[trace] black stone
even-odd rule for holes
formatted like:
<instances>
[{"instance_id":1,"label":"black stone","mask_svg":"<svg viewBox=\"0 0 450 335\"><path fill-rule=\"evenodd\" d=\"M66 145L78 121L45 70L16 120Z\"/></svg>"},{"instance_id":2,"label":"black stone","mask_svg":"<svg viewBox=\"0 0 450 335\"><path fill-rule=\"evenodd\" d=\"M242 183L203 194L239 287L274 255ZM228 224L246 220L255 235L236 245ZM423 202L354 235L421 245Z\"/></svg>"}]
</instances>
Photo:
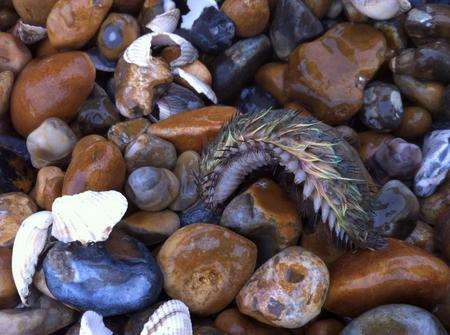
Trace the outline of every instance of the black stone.
<instances>
[{"instance_id":1,"label":"black stone","mask_svg":"<svg viewBox=\"0 0 450 335\"><path fill-rule=\"evenodd\" d=\"M120 121L119 113L108 97L102 96L104 97L95 98L85 101L79 110L76 121L78 128L83 135L96 134L105 135L111 126Z\"/></svg>"},{"instance_id":2,"label":"black stone","mask_svg":"<svg viewBox=\"0 0 450 335\"><path fill-rule=\"evenodd\" d=\"M264 90L258 86L245 87L241 92L239 99L236 106L238 110L242 113L251 113L260 112L271 108L274 109L278 107L277 100L268 92Z\"/></svg>"},{"instance_id":3,"label":"black stone","mask_svg":"<svg viewBox=\"0 0 450 335\"><path fill-rule=\"evenodd\" d=\"M233 45L222 54L218 56L213 67L213 89L220 102L227 102L236 96L241 90L254 76L259 67L270 60L272 51L270 41L268 37L263 34L258 36L241 40Z\"/></svg>"},{"instance_id":4,"label":"black stone","mask_svg":"<svg viewBox=\"0 0 450 335\"><path fill-rule=\"evenodd\" d=\"M80 243L67 243L58 242L50 249L43 262L43 269L47 285L51 293L60 301L76 309L83 311L92 310L105 316L123 314L148 307L156 301L161 291L163 278L160 268L151 254L142 243L124 234L114 232L106 242L92 243L83 247Z\"/></svg>"},{"instance_id":5,"label":"black stone","mask_svg":"<svg viewBox=\"0 0 450 335\"><path fill-rule=\"evenodd\" d=\"M278 0L274 17L270 29L270 36L275 52L280 59L286 59L291 52L301 43L318 36L324 31L321 23L317 17L312 12L301 0Z\"/></svg>"},{"instance_id":6,"label":"black stone","mask_svg":"<svg viewBox=\"0 0 450 335\"><path fill-rule=\"evenodd\" d=\"M231 46L235 33L235 26L232 20L222 12L212 6L203 9L203 11L199 17L195 20L190 30L180 29L176 32L191 42L195 47L204 52L217 54Z\"/></svg>"}]
</instances>

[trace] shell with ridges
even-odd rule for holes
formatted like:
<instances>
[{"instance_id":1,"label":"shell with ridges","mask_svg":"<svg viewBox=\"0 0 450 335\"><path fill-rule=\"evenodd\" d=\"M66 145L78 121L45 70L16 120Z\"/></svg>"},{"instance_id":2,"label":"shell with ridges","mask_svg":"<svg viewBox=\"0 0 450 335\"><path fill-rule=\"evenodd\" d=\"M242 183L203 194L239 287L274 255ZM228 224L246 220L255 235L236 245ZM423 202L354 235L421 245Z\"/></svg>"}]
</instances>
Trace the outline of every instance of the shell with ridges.
<instances>
[{"instance_id":1,"label":"shell with ridges","mask_svg":"<svg viewBox=\"0 0 450 335\"><path fill-rule=\"evenodd\" d=\"M54 202L52 206L54 221L52 229L52 235L59 240L66 243L76 241L80 241L83 245L92 242L97 242L106 240L113 228L120 220L126 212L128 205L126 198L120 192L114 191L99 192L89 191L77 194L59 197Z\"/></svg>"},{"instance_id":2,"label":"shell with ridges","mask_svg":"<svg viewBox=\"0 0 450 335\"><path fill-rule=\"evenodd\" d=\"M191 321L188 307L182 302L178 300L170 300L161 305L150 317L146 324L144 326L140 335L192 335L193 333Z\"/></svg>"},{"instance_id":3,"label":"shell with ridges","mask_svg":"<svg viewBox=\"0 0 450 335\"><path fill-rule=\"evenodd\" d=\"M24 220L18 230L15 239L12 254L12 272L14 281L21 300L23 304L28 306L27 298L29 294L29 285L32 283L36 265L38 261L39 257L45 246L48 234L48 228L53 224L53 217L51 212L47 211L42 211L33 214Z\"/></svg>"},{"instance_id":4,"label":"shell with ridges","mask_svg":"<svg viewBox=\"0 0 450 335\"><path fill-rule=\"evenodd\" d=\"M86 311L82 316L80 323L80 328L79 335L113 335L113 332L104 325L102 316L97 313L93 311Z\"/></svg>"},{"instance_id":5,"label":"shell with ridges","mask_svg":"<svg viewBox=\"0 0 450 335\"><path fill-rule=\"evenodd\" d=\"M197 77L184 70L180 68L177 68L172 71L174 75L179 77L188 83L190 87L194 90L199 94L203 94L211 101L215 104L219 103L218 102L217 98L215 93L209 85L202 81Z\"/></svg>"},{"instance_id":6,"label":"shell with ridges","mask_svg":"<svg viewBox=\"0 0 450 335\"><path fill-rule=\"evenodd\" d=\"M351 0L351 2L359 12L373 19L378 20L385 20L393 18L395 16L407 11L412 7L408 0Z\"/></svg>"},{"instance_id":7,"label":"shell with ridges","mask_svg":"<svg viewBox=\"0 0 450 335\"><path fill-rule=\"evenodd\" d=\"M175 8L167 11L162 14L158 15L149 22L146 26L148 28L155 32L165 32L172 33L176 28L178 24L180 17L180 13L179 9Z\"/></svg>"}]
</instances>

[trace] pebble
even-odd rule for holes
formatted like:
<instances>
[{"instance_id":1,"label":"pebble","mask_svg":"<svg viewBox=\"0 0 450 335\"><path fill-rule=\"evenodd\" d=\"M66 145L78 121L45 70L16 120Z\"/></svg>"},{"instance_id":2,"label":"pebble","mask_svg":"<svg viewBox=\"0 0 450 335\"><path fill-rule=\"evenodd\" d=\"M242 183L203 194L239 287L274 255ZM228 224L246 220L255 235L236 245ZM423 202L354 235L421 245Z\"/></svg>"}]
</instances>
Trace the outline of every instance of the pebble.
<instances>
[{"instance_id":1,"label":"pebble","mask_svg":"<svg viewBox=\"0 0 450 335\"><path fill-rule=\"evenodd\" d=\"M176 230L180 228L180 221L178 215L172 211L168 210L164 210L160 212L155 212L139 211L124 219L121 227L130 235L136 238L147 245L153 245L161 243L173 234Z\"/></svg>"},{"instance_id":2,"label":"pebble","mask_svg":"<svg viewBox=\"0 0 450 335\"><path fill-rule=\"evenodd\" d=\"M66 244L58 241L49 251L44 259L43 266L45 277L49 290L58 300L71 307L83 311L92 310L104 316L123 314L138 310L149 306L157 300L162 288L162 274L155 260L145 246L140 242L126 235L113 233L106 242L94 243L84 246L77 243Z\"/></svg>"},{"instance_id":3,"label":"pebble","mask_svg":"<svg viewBox=\"0 0 450 335\"><path fill-rule=\"evenodd\" d=\"M375 82L367 86L364 92L364 104L360 112L360 117L363 124L372 129L379 131L388 132L394 130L400 126L403 115L403 110L402 99L399 90L393 85L380 82Z\"/></svg>"},{"instance_id":4,"label":"pebble","mask_svg":"<svg viewBox=\"0 0 450 335\"><path fill-rule=\"evenodd\" d=\"M163 168L148 167L141 167L133 171L128 178L125 187L125 191L129 200L142 210L153 211L159 211L166 208L175 200L179 193L180 183L174 174L169 170Z\"/></svg>"},{"instance_id":5,"label":"pebble","mask_svg":"<svg viewBox=\"0 0 450 335\"><path fill-rule=\"evenodd\" d=\"M21 192L12 192L10 193L6 193L0 194L0 248L11 248L14 242L15 236L23 220L37 211L37 207L33 200L27 195Z\"/></svg>"},{"instance_id":6,"label":"pebble","mask_svg":"<svg viewBox=\"0 0 450 335\"><path fill-rule=\"evenodd\" d=\"M157 123L153 124L148 127L148 132L169 141L174 145L178 152L183 152L189 150L200 152L204 144L215 137L223 125L233 117L236 111L235 107L221 106L210 106L194 110L180 113L179 113Z\"/></svg>"},{"instance_id":7,"label":"pebble","mask_svg":"<svg viewBox=\"0 0 450 335\"><path fill-rule=\"evenodd\" d=\"M391 134L386 134L378 133L374 131L366 131L364 132L358 133L358 136L360 144L359 154L364 163L369 162L380 147L384 143L388 142L394 138Z\"/></svg>"},{"instance_id":8,"label":"pebble","mask_svg":"<svg viewBox=\"0 0 450 335\"><path fill-rule=\"evenodd\" d=\"M20 39L9 33L4 32L0 32L0 45L2 45L2 48L0 48L0 72L7 71L11 71L16 74L20 73L23 68L29 63L32 57L31 53L24 43Z\"/></svg>"},{"instance_id":9,"label":"pebble","mask_svg":"<svg viewBox=\"0 0 450 335\"><path fill-rule=\"evenodd\" d=\"M109 60L115 61L120 57L122 53L134 40L138 38L140 32L137 20L132 16L128 14L118 13L110 13L102 25L97 36L97 44L101 54Z\"/></svg>"},{"instance_id":10,"label":"pebble","mask_svg":"<svg viewBox=\"0 0 450 335\"><path fill-rule=\"evenodd\" d=\"M230 303L253 272L255 267L257 250L255 245L245 238L225 228L216 225L206 224L193 224L178 230L164 243L158 254L157 259L164 275L164 288L166 293L174 299L178 299L184 302L192 313L203 315L210 315L223 309Z\"/></svg>"},{"instance_id":11,"label":"pebble","mask_svg":"<svg viewBox=\"0 0 450 335\"><path fill-rule=\"evenodd\" d=\"M276 54L280 59L286 60L292 51L301 43L316 37L320 35L323 31L323 27L321 23L308 6L301 0L279 0L276 8L270 30L270 36L273 47Z\"/></svg>"},{"instance_id":12,"label":"pebble","mask_svg":"<svg viewBox=\"0 0 450 335\"><path fill-rule=\"evenodd\" d=\"M194 331L193 335L226 335L226 334L219 330L213 327L207 326L200 326L198 327L194 327Z\"/></svg>"},{"instance_id":13,"label":"pebble","mask_svg":"<svg viewBox=\"0 0 450 335\"><path fill-rule=\"evenodd\" d=\"M236 36L243 38L252 37L262 33L268 25L270 16L270 10L268 0L225 0L221 7L221 11L225 13L233 22L235 24Z\"/></svg>"},{"instance_id":14,"label":"pebble","mask_svg":"<svg viewBox=\"0 0 450 335\"><path fill-rule=\"evenodd\" d=\"M415 335L416 334L439 335L446 335L447 333L436 317L427 311L416 306L401 304L390 304L374 308L361 315L349 323L340 334L343 335L372 335L381 334L380 330L388 331L393 334Z\"/></svg>"},{"instance_id":15,"label":"pebble","mask_svg":"<svg viewBox=\"0 0 450 335\"><path fill-rule=\"evenodd\" d=\"M412 106L410 107L405 107L402 119L399 127L395 131L395 135L405 139L414 139L422 136L430 130L432 122L431 116L429 112L423 108L416 106Z\"/></svg>"},{"instance_id":16,"label":"pebble","mask_svg":"<svg viewBox=\"0 0 450 335\"><path fill-rule=\"evenodd\" d=\"M423 145L423 160L419 170L418 170L414 180L414 191L418 196L425 197L433 194L437 186L445 180L447 173L450 168L450 129L444 130L436 130L426 136Z\"/></svg>"},{"instance_id":17,"label":"pebble","mask_svg":"<svg viewBox=\"0 0 450 335\"><path fill-rule=\"evenodd\" d=\"M11 249L2 247L0 249L0 309L12 308L17 305L19 299L12 275L12 264L11 266L12 253Z\"/></svg>"},{"instance_id":18,"label":"pebble","mask_svg":"<svg viewBox=\"0 0 450 335\"><path fill-rule=\"evenodd\" d=\"M402 16L398 16L393 18L389 20L375 21L374 27L383 32L387 42L388 49L386 53L386 58L389 59L400 53L407 48L408 42L406 34L404 28L403 21L398 18Z\"/></svg>"},{"instance_id":19,"label":"pebble","mask_svg":"<svg viewBox=\"0 0 450 335\"><path fill-rule=\"evenodd\" d=\"M270 59L271 53L271 44L269 38L263 34L258 36L241 40L235 43L216 58L214 63L212 72L213 78L213 89L217 96L220 102L224 102L228 101L236 97L243 87L252 80L258 68Z\"/></svg>"},{"instance_id":20,"label":"pebble","mask_svg":"<svg viewBox=\"0 0 450 335\"><path fill-rule=\"evenodd\" d=\"M33 25L38 25L45 26L47 18L52 8L58 0L44 0L37 2L33 0L12 0L12 2L16 11L20 16L24 22Z\"/></svg>"},{"instance_id":21,"label":"pebble","mask_svg":"<svg viewBox=\"0 0 450 335\"><path fill-rule=\"evenodd\" d=\"M437 302L445 296L445 291L450 282L450 269L442 260L419 248L410 245L405 242L394 239L388 239L388 244L385 248L377 250L360 250L356 252L347 252L329 267L331 283L327 300L324 307L337 315L355 317L368 310L380 305L392 303L413 303L419 306L428 306Z\"/></svg>"},{"instance_id":22,"label":"pebble","mask_svg":"<svg viewBox=\"0 0 450 335\"><path fill-rule=\"evenodd\" d=\"M119 11L120 12L133 13L137 13L142 7L144 0L114 0L113 3L113 8Z\"/></svg>"},{"instance_id":23,"label":"pebble","mask_svg":"<svg viewBox=\"0 0 450 335\"><path fill-rule=\"evenodd\" d=\"M450 238L450 226L449 222L450 216L447 216L445 220L441 222L436 225L435 234L435 239L437 248L441 253L444 259L448 262L450 262L450 245L448 242Z\"/></svg>"},{"instance_id":24,"label":"pebble","mask_svg":"<svg viewBox=\"0 0 450 335\"><path fill-rule=\"evenodd\" d=\"M196 176L198 176L200 167L199 166L201 157L196 151L184 151L178 158L174 171L173 171L180 183L180 190L176 199L171 203L170 208L175 211L183 211L195 203L199 196L199 192L198 185L196 181Z\"/></svg>"},{"instance_id":25,"label":"pebble","mask_svg":"<svg viewBox=\"0 0 450 335\"><path fill-rule=\"evenodd\" d=\"M53 47L50 42L48 38L48 37L44 39L37 44L36 53L36 57L45 57L53 55L59 53L60 51Z\"/></svg>"},{"instance_id":26,"label":"pebble","mask_svg":"<svg viewBox=\"0 0 450 335\"><path fill-rule=\"evenodd\" d=\"M313 13L317 18L322 19L327 13L333 1L331 0L305 0L304 3L310 8Z\"/></svg>"},{"instance_id":27,"label":"pebble","mask_svg":"<svg viewBox=\"0 0 450 335\"><path fill-rule=\"evenodd\" d=\"M6 31L12 27L16 22L18 20L18 16L16 12L12 9L8 8L1 8L0 11L0 31Z\"/></svg>"},{"instance_id":28,"label":"pebble","mask_svg":"<svg viewBox=\"0 0 450 335\"><path fill-rule=\"evenodd\" d=\"M5 71L1 72L0 70L0 117L4 116L9 110L9 102L10 96L13 86L14 80L14 76L13 72L9 71Z\"/></svg>"},{"instance_id":29,"label":"pebble","mask_svg":"<svg viewBox=\"0 0 450 335\"><path fill-rule=\"evenodd\" d=\"M435 39L450 39L450 34L448 30L448 18L450 15L450 10L444 1L444 4L434 3L428 3L418 8L413 8L407 15L404 23L407 34L416 42L427 41Z\"/></svg>"},{"instance_id":30,"label":"pebble","mask_svg":"<svg viewBox=\"0 0 450 335\"><path fill-rule=\"evenodd\" d=\"M189 64L183 65L181 68L185 71L195 76L199 79L205 83L210 86L212 85L212 76L208 68L205 64L198 60L195 61ZM186 82L182 79L181 78L177 78L175 80L181 82L179 83L183 85L189 87Z\"/></svg>"},{"instance_id":31,"label":"pebble","mask_svg":"<svg viewBox=\"0 0 450 335\"><path fill-rule=\"evenodd\" d=\"M97 71L108 72L110 73L115 72L115 68L118 62L109 60L102 55L97 47L94 47L86 51L86 52L89 56Z\"/></svg>"},{"instance_id":32,"label":"pebble","mask_svg":"<svg viewBox=\"0 0 450 335\"><path fill-rule=\"evenodd\" d=\"M355 23L361 23L366 22L368 21L368 17L356 9L351 0L342 0L343 8L343 9L345 16L350 22Z\"/></svg>"},{"instance_id":33,"label":"pebble","mask_svg":"<svg viewBox=\"0 0 450 335\"><path fill-rule=\"evenodd\" d=\"M231 46L235 33L235 26L232 20L224 13L213 6L210 6L203 9L203 10L199 17L193 22L192 27L188 30L182 29L177 32L192 43L195 47L204 52L207 53L217 54Z\"/></svg>"},{"instance_id":34,"label":"pebble","mask_svg":"<svg viewBox=\"0 0 450 335\"><path fill-rule=\"evenodd\" d=\"M274 97L275 97L280 104L283 104L287 102L288 98L285 91L285 73L287 68L287 64L283 63L267 63L259 68L255 75L255 82Z\"/></svg>"},{"instance_id":35,"label":"pebble","mask_svg":"<svg viewBox=\"0 0 450 335\"><path fill-rule=\"evenodd\" d=\"M386 48L386 41L381 32L365 24L359 24L341 23L328 30L322 37L310 43L304 43L299 46L290 54L286 79L286 88L290 97L308 105L315 116L321 120L332 125L337 125L346 121L354 115L363 105L363 92L365 84L370 80L384 61ZM334 78L340 78L339 82Z\"/></svg>"},{"instance_id":36,"label":"pebble","mask_svg":"<svg viewBox=\"0 0 450 335\"><path fill-rule=\"evenodd\" d=\"M77 49L83 47L96 33L112 5L113 0L99 0L95 1L83 0L59 0L53 7L47 18L47 25L48 36L51 43L55 48L60 49L66 48L71 49Z\"/></svg>"},{"instance_id":37,"label":"pebble","mask_svg":"<svg viewBox=\"0 0 450 335\"><path fill-rule=\"evenodd\" d=\"M260 263L264 262L282 250L297 243L302 230L301 222L297 212L296 206L284 191L273 181L269 179L261 179L253 184L244 192L234 198L226 207L223 212L220 223L221 225L234 231L252 240L258 247L258 259Z\"/></svg>"},{"instance_id":38,"label":"pebble","mask_svg":"<svg viewBox=\"0 0 450 335\"><path fill-rule=\"evenodd\" d=\"M86 53L77 52L66 52L39 59L34 60L25 67L17 79L11 95L11 117L14 127L19 134L26 136L48 118L57 117L67 122L73 119L76 115L78 110L90 93L93 87L95 78L95 68Z\"/></svg>"},{"instance_id":39,"label":"pebble","mask_svg":"<svg viewBox=\"0 0 450 335\"><path fill-rule=\"evenodd\" d=\"M245 88L241 91L240 96L236 104L236 108L242 113L256 113L265 110L272 109L276 109L278 106L277 100L268 92L264 90L258 86L251 86Z\"/></svg>"},{"instance_id":40,"label":"pebble","mask_svg":"<svg viewBox=\"0 0 450 335\"><path fill-rule=\"evenodd\" d=\"M286 330L269 326L261 323L239 312L239 310L235 308L230 308L221 312L217 317L214 322L214 326L218 329L229 335L275 335L273 334L282 335L289 335L289 332Z\"/></svg>"},{"instance_id":41,"label":"pebble","mask_svg":"<svg viewBox=\"0 0 450 335\"><path fill-rule=\"evenodd\" d=\"M77 113L76 123L82 135L88 135L93 134L106 135L109 128L120 121L120 116L115 106L107 96L88 99L84 102Z\"/></svg>"},{"instance_id":42,"label":"pebble","mask_svg":"<svg viewBox=\"0 0 450 335\"><path fill-rule=\"evenodd\" d=\"M145 133L140 135L134 140L128 144L125 150L124 157L127 167L127 169L130 173L140 167L149 166L160 168L165 168L170 170L174 168L177 160L177 154L174 145L170 142L150 134Z\"/></svg>"},{"instance_id":43,"label":"pebble","mask_svg":"<svg viewBox=\"0 0 450 335\"><path fill-rule=\"evenodd\" d=\"M270 325L287 328L298 328L309 322L319 314L326 297L329 285L329 274L326 266L320 258L298 246L293 246L285 249L270 259L256 270L235 299L240 312Z\"/></svg>"},{"instance_id":44,"label":"pebble","mask_svg":"<svg viewBox=\"0 0 450 335\"><path fill-rule=\"evenodd\" d=\"M30 194L35 201L38 206L46 210L51 211L54 200L62 195L62 189L64 178L65 173L59 168L54 166L48 166L40 169L37 175L36 182L34 188Z\"/></svg>"},{"instance_id":45,"label":"pebble","mask_svg":"<svg viewBox=\"0 0 450 335\"><path fill-rule=\"evenodd\" d=\"M70 127L65 122L58 118L53 117L47 119L37 128L30 133L27 138L26 143L28 151L31 157L31 161L34 167L38 169L50 165L57 165L62 163L68 159L77 141L76 136Z\"/></svg>"},{"instance_id":46,"label":"pebble","mask_svg":"<svg viewBox=\"0 0 450 335\"><path fill-rule=\"evenodd\" d=\"M421 200L421 215L426 222L434 226L438 225L439 223L444 222L446 218L450 217L450 178L447 178L445 182L438 187L434 193L430 196L426 197Z\"/></svg>"},{"instance_id":47,"label":"pebble","mask_svg":"<svg viewBox=\"0 0 450 335\"><path fill-rule=\"evenodd\" d=\"M88 143L79 141L75 147L72 155L72 159L67 169L64 179L62 193L64 195L71 195L83 192L87 190L98 191L117 190L121 190L125 181L126 165L121 153L117 146L113 143L103 138L92 143Z\"/></svg>"},{"instance_id":48,"label":"pebble","mask_svg":"<svg viewBox=\"0 0 450 335\"><path fill-rule=\"evenodd\" d=\"M420 208L418 200L412 191L405 185L397 180L391 180L382 187L374 202L373 228L385 237L394 237L400 239L404 239L410 235L415 228L419 213Z\"/></svg>"},{"instance_id":49,"label":"pebble","mask_svg":"<svg viewBox=\"0 0 450 335\"><path fill-rule=\"evenodd\" d=\"M107 136L109 140L117 145L122 151L125 150L126 146L133 141L140 135L144 133L150 124L148 120L144 118L138 118L134 119L116 123L109 128Z\"/></svg>"},{"instance_id":50,"label":"pebble","mask_svg":"<svg viewBox=\"0 0 450 335\"><path fill-rule=\"evenodd\" d=\"M422 221L418 220L416 223L415 227L411 234L405 239L405 241L415 246L423 249L429 252L429 253L433 253L435 249L434 235L434 231L433 227Z\"/></svg>"}]
</instances>

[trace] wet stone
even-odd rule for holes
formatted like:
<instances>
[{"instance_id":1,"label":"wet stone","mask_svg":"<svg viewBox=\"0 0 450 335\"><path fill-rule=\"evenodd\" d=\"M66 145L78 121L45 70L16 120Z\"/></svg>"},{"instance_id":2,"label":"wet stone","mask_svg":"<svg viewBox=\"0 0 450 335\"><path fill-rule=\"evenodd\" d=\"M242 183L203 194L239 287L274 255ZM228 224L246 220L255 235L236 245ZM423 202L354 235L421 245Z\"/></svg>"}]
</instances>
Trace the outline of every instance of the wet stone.
<instances>
[{"instance_id":1,"label":"wet stone","mask_svg":"<svg viewBox=\"0 0 450 335\"><path fill-rule=\"evenodd\" d=\"M435 4L430 3L420 6L409 11L404 24L408 34L416 43L424 40L437 39L441 38L449 40L450 36L449 24L450 10L449 6L444 4Z\"/></svg>"},{"instance_id":2,"label":"wet stone","mask_svg":"<svg viewBox=\"0 0 450 335\"><path fill-rule=\"evenodd\" d=\"M445 222L446 218L450 217L450 178L447 178L447 180L437 188L435 193L430 196L426 197L421 200L421 214L424 220L428 223L434 226L442 222Z\"/></svg>"},{"instance_id":3,"label":"wet stone","mask_svg":"<svg viewBox=\"0 0 450 335\"><path fill-rule=\"evenodd\" d=\"M17 13L13 10L9 8L1 8L0 11L0 31L6 31L14 25L18 19L18 17Z\"/></svg>"},{"instance_id":4,"label":"wet stone","mask_svg":"<svg viewBox=\"0 0 450 335\"><path fill-rule=\"evenodd\" d=\"M20 73L20 72L31 59L32 57L31 53L23 42L18 38L9 33L0 32L0 44L2 47L0 50L0 72L7 71L11 71L16 74Z\"/></svg>"},{"instance_id":5,"label":"wet stone","mask_svg":"<svg viewBox=\"0 0 450 335\"><path fill-rule=\"evenodd\" d=\"M390 134L378 133L374 131L367 131L359 133L358 132L358 136L360 144L359 153L361 158L365 164L372 160L374 155L380 146L384 143L388 142L395 137Z\"/></svg>"},{"instance_id":6,"label":"wet stone","mask_svg":"<svg viewBox=\"0 0 450 335\"><path fill-rule=\"evenodd\" d=\"M0 70L0 117L5 115L8 112L9 108L9 102L10 96L13 86L14 80L14 76L13 72L9 71L5 71L1 72Z\"/></svg>"},{"instance_id":7,"label":"wet stone","mask_svg":"<svg viewBox=\"0 0 450 335\"><path fill-rule=\"evenodd\" d=\"M256 83L260 86L266 91L270 93L274 97L275 97L280 104L284 104L287 100L285 89L285 73L287 66L285 63L267 63L259 68L255 75L255 79Z\"/></svg>"},{"instance_id":8,"label":"wet stone","mask_svg":"<svg viewBox=\"0 0 450 335\"><path fill-rule=\"evenodd\" d=\"M147 307L156 301L162 288L162 277L160 269L151 254L142 243L126 235L113 233L106 242L95 243L83 246L77 243L66 244L58 241L50 250L44 260L43 267L46 281L51 293L60 301L81 311L92 310L105 316L127 313Z\"/></svg>"},{"instance_id":9,"label":"wet stone","mask_svg":"<svg viewBox=\"0 0 450 335\"><path fill-rule=\"evenodd\" d=\"M45 25L47 17L57 0L44 0L37 2L30 0L13 0L12 2L16 11L24 21L26 23L34 25Z\"/></svg>"},{"instance_id":10,"label":"wet stone","mask_svg":"<svg viewBox=\"0 0 450 335\"><path fill-rule=\"evenodd\" d=\"M198 185L196 181L196 177L199 173L200 155L194 151L184 151L178 158L174 171L175 176L177 177L180 183L180 190L178 196L170 206L170 209L177 211L183 211L195 203L199 196L199 192Z\"/></svg>"},{"instance_id":11,"label":"wet stone","mask_svg":"<svg viewBox=\"0 0 450 335\"><path fill-rule=\"evenodd\" d=\"M423 249L431 253L433 253L435 249L434 235L434 231L433 227L422 221L418 220L416 223L415 227L411 234L404 240L413 245Z\"/></svg>"},{"instance_id":12,"label":"wet stone","mask_svg":"<svg viewBox=\"0 0 450 335\"><path fill-rule=\"evenodd\" d=\"M120 121L119 113L109 98L104 96L91 99L85 101L78 111L76 122L80 130L83 135L97 134L105 136L109 128Z\"/></svg>"},{"instance_id":13,"label":"wet stone","mask_svg":"<svg viewBox=\"0 0 450 335\"><path fill-rule=\"evenodd\" d=\"M136 139L139 135L145 132L150 123L147 119L143 118L139 118L135 119L129 120L117 123L110 127L107 135L108 139L114 143L123 151L129 143Z\"/></svg>"},{"instance_id":14,"label":"wet stone","mask_svg":"<svg viewBox=\"0 0 450 335\"><path fill-rule=\"evenodd\" d=\"M316 321L312 322L309 326L308 325L306 331L306 335L340 335L342 330L345 326L340 322L334 319L323 319L321 320Z\"/></svg>"},{"instance_id":15,"label":"wet stone","mask_svg":"<svg viewBox=\"0 0 450 335\"><path fill-rule=\"evenodd\" d=\"M270 259L266 263L259 267L239 293L236 299L237 305L241 313L248 315L262 322L279 327L290 328L296 328L301 327L319 314L327 294L329 283L329 274L326 266L320 258L300 247L288 247Z\"/></svg>"},{"instance_id":16,"label":"wet stone","mask_svg":"<svg viewBox=\"0 0 450 335\"><path fill-rule=\"evenodd\" d=\"M12 274L12 264L11 266L12 253L11 249L2 247L0 249L0 309L12 308L17 305L18 301L19 301L17 291L14 282Z\"/></svg>"},{"instance_id":17,"label":"wet stone","mask_svg":"<svg viewBox=\"0 0 450 335\"><path fill-rule=\"evenodd\" d=\"M403 23L399 18L394 17L393 19L380 21L375 21L374 27L382 31L386 39L388 51L387 52L387 58L390 58L396 55L405 49L406 49L408 42Z\"/></svg>"},{"instance_id":18,"label":"wet stone","mask_svg":"<svg viewBox=\"0 0 450 335\"><path fill-rule=\"evenodd\" d=\"M251 86L243 89L240 94L239 100L237 101L236 108L242 113L252 113L259 112L263 110L271 109L275 109L278 107L278 103L276 99L268 92L264 90L258 86Z\"/></svg>"},{"instance_id":19,"label":"wet stone","mask_svg":"<svg viewBox=\"0 0 450 335\"><path fill-rule=\"evenodd\" d=\"M293 50L301 43L316 37L322 33L323 29L322 25L318 19L304 2L300 0L279 0L275 12L270 31L270 36L275 52L280 59L286 59Z\"/></svg>"},{"instance_id":20,"label":"wet stone","mask_svg":"<svg viewBox=\"0 0 450 335\"><path fill-rule=\"evenodd\" d=\"M37 174L36 183L31 193L30 194L39 206L44 209L51 211L52 205L55 199L62 195L62 189L64 177L64 172L60 168L53 166L46 166L48 167L41 168Z\"/></svg>"},{"instance_id":21,"label":"wet stone","mask_svg":"<svg viewBox=\"0 0 450 335\"><path fill-rule=\"evenodd\" d=\"M32 166L27 153L23 154L16 152L11 148L0 146L0 193L20 191L27 193L30 191L34 183L35 177L35 172Z\"/></svg>"},{"instance_id":22,"label":"wet stone","mask_svg":"<svg viewBox=\"0 0 450 335\"><path fill-rule=\"evenodd\" d=\"M264 31L269 21L270 15L270 10L268 0L225 0L221 7L221 11L223 12L234 22L236 30L236 35L242 38L256 36Z\"/></svg>"},{"instance_id":23,"label":"wet stone","mask_svg":"<svg viewBox=\"0 0 450 335\"><path fill-rule=\"evenodd\" d=\"M419 107L413 106L415 107L405 107L402 119L399 127L395 131L395 135L401 137L405 139L410 139L417 138L424 135L431 127L432 120L430 113L426 109Z\"/></svg>"}]
</instances>

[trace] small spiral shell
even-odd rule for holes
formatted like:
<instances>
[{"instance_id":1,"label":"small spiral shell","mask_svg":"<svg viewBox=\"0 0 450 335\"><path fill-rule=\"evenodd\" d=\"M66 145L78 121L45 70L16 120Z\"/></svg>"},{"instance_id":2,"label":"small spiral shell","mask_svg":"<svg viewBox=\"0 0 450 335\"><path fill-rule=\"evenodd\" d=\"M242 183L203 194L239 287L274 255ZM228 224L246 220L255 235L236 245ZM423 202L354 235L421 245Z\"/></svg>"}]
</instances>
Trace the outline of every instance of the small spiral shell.
<instances>
[{"instance_id":1,"label":"small spiral shell","mask_svg":"<svg viewBox=\"0 0 450 335\"><path fill-rule=\"evenodd\" d=\"M188 307L182 302L178 300L170 300L161 305L150 317L148 321L144 326L140 335L192 335L193 333Z\"/></svg>"}]
</instances>

